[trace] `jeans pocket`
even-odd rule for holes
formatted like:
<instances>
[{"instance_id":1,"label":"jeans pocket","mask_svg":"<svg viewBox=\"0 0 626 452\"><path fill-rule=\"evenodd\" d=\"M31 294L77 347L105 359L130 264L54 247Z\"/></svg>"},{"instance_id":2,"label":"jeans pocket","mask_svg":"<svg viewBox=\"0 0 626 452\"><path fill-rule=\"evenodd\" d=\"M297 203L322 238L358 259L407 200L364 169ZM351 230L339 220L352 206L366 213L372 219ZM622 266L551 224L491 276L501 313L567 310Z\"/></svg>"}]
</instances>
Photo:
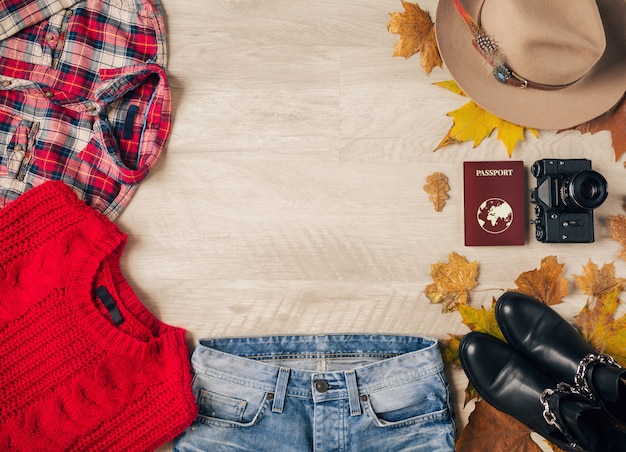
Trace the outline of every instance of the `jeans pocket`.
<instances>
[{"instance_id":1,"label":"jeans pocket","mask_svg":"<svg viewBox=\"0 0 626 452\"><path fill-rule=\"evenodd\" d=\"M229 397L207 391L202 389L198 400L199 414L211 418L215 418L233 422L242 422L243 416L247 403L246 401L237 398Z\"/></svg>"},{"instance_id":2,"label":"jeans pocket","mask_svg":"<svg viewBox=\"0 0 626 452\"><path fill-rule=\"evenodd\" d=\"M200 388L198 394L198 413L197 422L204 424L225 427L247 427L255 425L263 416L269 403L267 393L256 390L250 390L242 387L239 391L226 391L222 390L218 392L212 389Z\"/></svg>"},{"instance_id":3,"label":"jeans pocket","mask_svg":"<svg viewBox=\"0 0 626 452\"><path fill-rule=\"evenodd\" d=\"M411 382L373 392L368 395L365 408L378 427L400 427L418 424L450 418L451 412L448 403L448 386L439 373L434 375Z\"/></svg>"}]
</instances>

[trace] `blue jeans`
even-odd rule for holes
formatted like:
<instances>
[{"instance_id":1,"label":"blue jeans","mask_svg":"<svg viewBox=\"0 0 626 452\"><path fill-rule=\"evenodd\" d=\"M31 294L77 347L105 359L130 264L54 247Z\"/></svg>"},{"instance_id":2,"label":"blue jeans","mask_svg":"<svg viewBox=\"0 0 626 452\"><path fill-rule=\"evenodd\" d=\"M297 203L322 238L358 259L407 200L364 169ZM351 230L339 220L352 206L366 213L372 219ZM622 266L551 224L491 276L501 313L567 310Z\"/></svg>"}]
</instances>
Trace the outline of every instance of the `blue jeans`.
<instances>
[{"instance_id":1,"label":"blue jeans","mask_svg":"<svg viewBox=\"0 0 626 452\"><path fill-rule=\"evenodd\" d=\"M384 335L318 335L314 336L278 336L200 340L192 357L192 364L195 372L193 387L199 406L199 414L195 422L174 442L174 451L273 451L315 452L338 451L378 452L385 451L453 451L455 436L454 414L436 338Z\"/></svg>"}]
</instances>

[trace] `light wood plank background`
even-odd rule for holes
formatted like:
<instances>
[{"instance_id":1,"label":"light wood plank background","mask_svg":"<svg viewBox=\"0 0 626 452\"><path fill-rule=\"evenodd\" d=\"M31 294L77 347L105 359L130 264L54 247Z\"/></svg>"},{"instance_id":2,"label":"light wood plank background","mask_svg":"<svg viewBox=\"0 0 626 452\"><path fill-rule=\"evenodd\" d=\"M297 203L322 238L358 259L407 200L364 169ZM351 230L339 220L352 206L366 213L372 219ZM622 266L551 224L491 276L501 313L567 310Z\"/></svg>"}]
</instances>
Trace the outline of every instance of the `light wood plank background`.
<instances>
[{"instance_id":1,"label":"light wood plank background","mask_svg":"<svg viewBox=\"0 0 626 452\"><path fill-rule=\"evenodd\" d=\"M590 258L599 265L615 261L619 276L626 276L626 262L618 260L620 245L608 237L608 217L622 212L626 188L623 162L615 162L609 132L590 133L542 131L539 139L531 136L515 150L512 159L525 161L527 168L539 157L592 158L594 166L609 180L611 195L596 212L596 244L552 245L536 243L529 225L525 247L465 247L463 237L462 162L466 160L508 160L504 146L492 137L475 149L468 142L432 152L453 123L446 113L464 104L467 100L431 84L451 77L445 69L436 68L427 78L419 64L419 56L408 59L391 57L398 36L386 31L390 12L403 10L400 0L306 0L162 0L168 27L169 74L174 98L174 124L167 150L117 223L130 237L123 261L124 272L148 308L163 321L187 328L190 348L199 337L352 332L430 335L442 339L467 332L457 313L442 314L440 306L431 304L422 291L430 282L431 263L445 261L452 250L479 264L479 285L470 297L472 306L490 305L492 298L510 287L521 272L538 268L543 256L556 255L570 282L570 294L557 309L571 319L587 299L572 280ZM442 213L435 212L423 188L427 176L437 170L450 178L451 196ZM466 380L461 370L448 369L453 388L460 427L465 423L471 408L461 408ZM420 5L435 14L437 0L420 0Z\"/></svg>"}]
</instances>

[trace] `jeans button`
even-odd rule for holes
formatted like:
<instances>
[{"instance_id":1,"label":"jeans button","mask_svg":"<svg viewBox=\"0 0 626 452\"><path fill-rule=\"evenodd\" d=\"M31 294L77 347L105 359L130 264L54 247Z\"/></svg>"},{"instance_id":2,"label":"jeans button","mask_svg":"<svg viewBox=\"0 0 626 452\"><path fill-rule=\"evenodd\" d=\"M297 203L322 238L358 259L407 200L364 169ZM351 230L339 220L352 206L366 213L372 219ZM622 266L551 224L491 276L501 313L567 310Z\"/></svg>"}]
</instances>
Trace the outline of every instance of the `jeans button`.
<instances>
[{"instance_id":1,"label":"jeans button","mask_svg":"<svg viewBox=\"0 0 626 452\"><path fill-rule=\"evenodd\" d=\"M329 389L329 385L327 381L323 379L319 379L314 382L314 386L317 392L323 393L327 391Z\"/></svg>"}]
</instances>

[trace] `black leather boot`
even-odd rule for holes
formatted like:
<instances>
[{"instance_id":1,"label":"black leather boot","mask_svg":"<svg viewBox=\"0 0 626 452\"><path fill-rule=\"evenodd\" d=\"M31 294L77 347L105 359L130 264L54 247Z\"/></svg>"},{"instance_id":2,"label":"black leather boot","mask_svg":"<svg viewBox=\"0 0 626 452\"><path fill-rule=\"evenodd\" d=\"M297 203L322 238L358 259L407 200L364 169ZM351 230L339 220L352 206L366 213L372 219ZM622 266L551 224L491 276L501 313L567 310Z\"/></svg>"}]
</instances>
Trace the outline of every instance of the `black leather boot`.
<instances>
[{"instance_id":1,"label":"black leather boot","mask_svg":"<svg viewBox=\"0 0 626 452\"><path fill-rule=\"evenodd\" d=\"M609 356L597 354L591 345L585 341L580 332L548 306L533 298L521 293L507 292L500 297L496 304L495 311L496 320L504 336L509 344L532 361L541 369L558 380L577 387L581 394L596 398L617 423L626 425L626 369L622 368Z\"/></svg>"},{"instance_id":2,"label":"black leather boot","mask_svg":"<svg viewBox=\"0 0 626 452\"><path fill-rule=\"evenodd\" d=\"M459 347L459 355L462 366L471 383L483 399L497 409L513 417L563 450L574 452L626 452L626 433L612 427L609 417L597 402L581 395L571 386L557 382L551 377L541 371L524 356L508 345L492 336L483 333L471 332L464 337Z\"/></svg>"}]
</instances>

